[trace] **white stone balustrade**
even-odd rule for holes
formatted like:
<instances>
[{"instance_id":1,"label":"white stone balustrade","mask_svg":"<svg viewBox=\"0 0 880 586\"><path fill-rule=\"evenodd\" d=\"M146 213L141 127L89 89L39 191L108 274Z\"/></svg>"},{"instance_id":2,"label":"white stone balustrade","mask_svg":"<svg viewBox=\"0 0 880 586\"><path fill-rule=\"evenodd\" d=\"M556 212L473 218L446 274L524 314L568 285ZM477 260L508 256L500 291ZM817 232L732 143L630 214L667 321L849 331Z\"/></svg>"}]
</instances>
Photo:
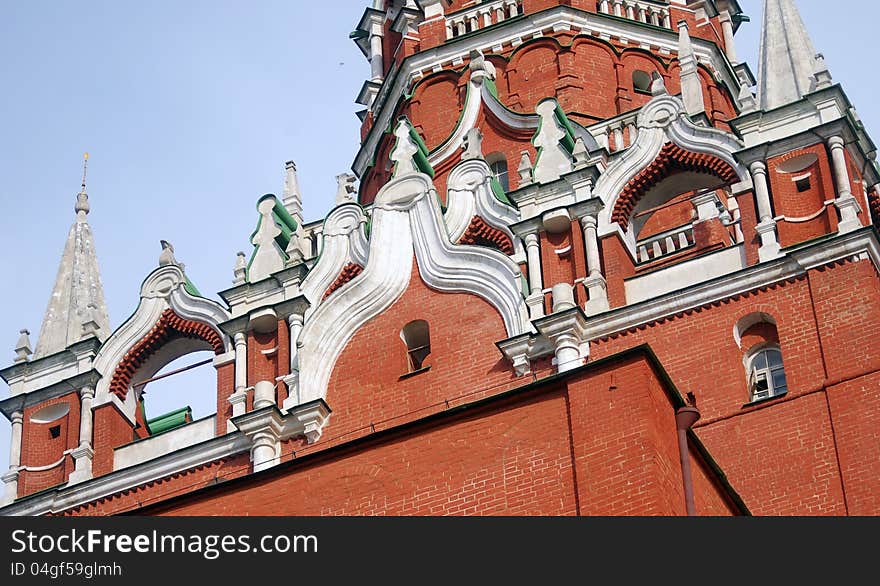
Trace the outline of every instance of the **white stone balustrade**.
<instances>
[{"instance_id":1,"label":"white stone balustrade","mask_svg":"<svg viewBox=\"0 0 880 586\"><path fill-rule=\"evenodd\" d=\"M491 0L481 2L470 8L447 16L446 25L447 39L455 38L505 21L523 14L522 4L520 0Z\"/></svg>"},{"instance_id":2,"label":"white stone balustrade","mask_svg":"<svg viewBox=\"0 0 880 586\"><path fill-rule=\"evenodd\" d=\"M672 255L694 245L695 241L693 224L688 224L640 241L636 245L639 263L651 262L664 257Z\"/></svg>"},{"instance_id":3,"label":"white stone balustrade","mask_svg":"<svg viewBox=\"0 0 880 586\"><path fill-rule=\"evenodd\" d=\"M666 28L672 28L669 8L654 2L635 0L600 0L598 7L600 13L606 14L637 21L655 26Z\"/></svg>"}]
</instances>

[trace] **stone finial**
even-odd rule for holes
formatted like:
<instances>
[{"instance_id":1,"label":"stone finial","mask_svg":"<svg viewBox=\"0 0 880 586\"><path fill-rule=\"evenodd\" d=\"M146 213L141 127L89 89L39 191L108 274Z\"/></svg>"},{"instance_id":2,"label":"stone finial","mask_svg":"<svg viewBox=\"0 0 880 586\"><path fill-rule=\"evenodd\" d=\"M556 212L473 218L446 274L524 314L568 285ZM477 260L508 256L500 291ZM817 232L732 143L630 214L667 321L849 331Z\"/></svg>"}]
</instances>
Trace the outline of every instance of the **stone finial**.
<instances>
[{"instance_id":1,"label":"stone finial","mask_svg":"<svg viewBox=\"0 0 880 586\"><path fill-rule=\"evenodd\" d=\"M292 234L285 251L288 256L287 264L294 265L302 263L305 259L305 256L302 249L300 233L297 231Z\"/></svg>"},{"instance_id":2,"label":"stone finial","mask_svg":"<svg viewBox=\"0 0 880 586\"><path fill-rule=\"evenodd\" d=\"M83 171L81 187L81 191L77 194L77 198L75 206L75 211L77 215L77 222L86 222L86 216L90 210L86 189L87 167L89 155L86 151L83 157Z\"/></svg>"},{"instance_id":3,"label":"stone finial","mask_svg":"<svg viewBox=\"0 0 880 586\"><path fill-rule=\"evenodd\" d=\"M336 176L337 185L336 200L336 205L355 201L355 198L357 191L355 187L356 177L349 173L344 173Z\"/></svg>"},{"instance_id":4,"label":"stone finial","mask_svg":"<svg viewBox=\"0 0 880 586\"><path fill-rule=\"evenodd\" d=\"M462 155L462 160L479 159L483 159L482 146L483 135L479 128L476 127L469 130L465 135L462 147L464 151Z\"/></svg>"},{"instance_id":5,"label":"stone finial","mask_svg":"<svg viewBox=\"0 0 880 586\"><path fill-rule=\"evenodd\" d=\"M85 216L89 213L90 209L90 205L88 200L88 196L84 191L77 194L77 198L75 206L75 211L77 214L77 221L81 222L85 220Z\"/></svg>"},{"instance_id":6,"label":"stone finial","mask_svg":"<svg viewBox=\"0 0 880 586\"><path fill-rule=\"evenodd\" d=\"M813 76L816 84L816 89L824 89L830 87L833 83L833 79L825 61L823 53L818 53L815 57L815 67Z\"/></svg>"},{"instance_id":7,"label":"stone finial","mask_svg":"<svg viewBox=\"0 0 880 586\"><path fill-rule=\"evenodd\" d=\"M741 112L744 114L755 112L758 110L758 103L756 98L749 87L742 83L738 97L741 108Z\"/></svg>"},{"instance_id":8,"label":"stone finial","mask_svg":"<svg viewBox=\"0 0 880 586\"><path fill-rule=\"evenodd\" d=\"M496 68L490 61L486 60L482 52L476 49L470 52L470 56L469 69L471 73L471 80L478 83L485 78L492 80L496 79Z\"/></svg>"},{"instance_id":9,"label":"stone finial","mask_svg":"<svg viewBox=\"0 0 880 586\"><path fill-rule=\"evenodd\" d=\"M572 154L575 168L581 168L587 165L589 158L589 154L584 141L582 137L576 137L575 144Z\"/></svg>"},{"instance_id":10,"label":"stone finial","mask_svg":"<svg viewBox=\"0 0 880 586\"><path fill-rule=\"evenodd\" d=\"M574 145L574 137L570 136L565 126L567 122L557 101L551 97L539 102L536 108L536 112L540 118L540 124L532 142L538 150L538 154L533 171L533 180L540 183L547 183L558 179L563 175L573 170L572 159L570 153ZM566 146L564 141L570 141Z\"/></svg>"},{"instance_id":11,"label":"stone finial","mask_svg":"<svg viewBox=\"0 0 880 586\"><path fill-rule=\"evenodd\" d=\"M96 305L93 303L89 303L85 311L85 314L83 318L82 329L82 335L81 339L86 339L92 337L97 337L100 326L97 320L96 315L98 310Z\"/></svg>"},{"instance_id":12,"label":"stone finial","mask_svg":"<svg viewBox=\"0 0 880 586\"><path fill-rule=\"evenodd\" d=\"M414 156L418 153L418 146L412 139L411 134L413 130L409 122L406 118L401 118L394 131L397 141L390 155L391 160L394 164L394 168L393 177L398 177L406 174L419 172L417 166L414 160Z\"/></svg>"},{"instance_id":13,"label":"stone finial","mask_svg":"<svg viewBox=\"0 0 880 586\"><path fill-rule=\"evenodd\" d=\"M398 121L394 133L397 139L389 157L394 166L393 178L412 173L423 173L433 178L434 171L428 159L428 150L423 141L406 117L402 116Z\"/></svg>"},{"instance_id":14,"label":"stone finial","mask_svg":"<svg viewBox=\"0 0 880 586\"><path fill-rule=\"evenodd\" d=\"M651 95L654 96L666 95L668 92L663 78L658 72L654 71L652 74L652 82L650 88Z\"/></svg>"},{"instance_id":15,"label":"stone finial","mask_svg":"<svg viewBox=\"0 0 880 586\"><path fill-rule=\"evenodd\" d=\"M533 183L533 168L529 153L526 149L521 152L521 158L517 170L520 177L520 186L526 186Z\"/></svg>"},{"instance_id":16,"label":"stone finial","mask_svg":"<svg viewBox=\"0 0 880 586\"><path fill-rule=\"evenodd\" d=\"M689 33L687 22L683 20L678 23L679 33L678 58L680 65L680 76L682 92L682 99L687 113L692 116L705 113L705 105L702 86L698 72L698 65Z\"/></svg>"},{"instance_id":17,"label":"stone finial","mask_svg":"<svg viewBox=\"0 0 880 586\"><path fill-rule=\"evenodd\" d=\"M29 331L23 328L20 332L20 336L17 342L14 350L16 354L14 361L16 363L20 363L27 362L32 354L31 346L29 338Z\"/></svg>"},{"instance_id":18,"label":"stone finial","mask_svg":"<svg viewBox=\"0 0 880 586\"><path fill-rule=\"evenodd\" d=\"M258 207L260 218L258 227L251 240L256 249L251 264L248 276L250 282L257 282L284 268L285 259L276 241L277 237L282 233L280 228L276 225L273 215L274 207L277 201L275 196L267 196L260 200Z\"/></svg>"},{"instance_id":19,"label":"stone finial","mask_svg":"<svg viewBox=\"0 0 880 586\"><path fill-rule=\"evenodd\" d=\"M234 269L234 276L233 285L239 285L246 283L247 262L245 253L242 250L237 253Z\"/></svg>"},{"instance_id":20,"label":"stone finial","mask_svg":"<svg viewBox=\"0 0 880 586\"><path fill-rule=\"evenodd\" d=\"M178 263L174 255L174 249L171 243L165 240L160 240L160 243L162 250L159 257L159 266L178 265Z\"/></svg>"},{"instance_id":21,"label":"stone finial","mask_svg":"<svg viewBox=\"0 0 880 586\"><path fill-rule=\"evenodd\" d=\"M282 198L282 205L300 226L303 222L303 215L302 196L298 181L296 164L293 160L285 162L285 175Z\"/></svg>"}]
</instances>

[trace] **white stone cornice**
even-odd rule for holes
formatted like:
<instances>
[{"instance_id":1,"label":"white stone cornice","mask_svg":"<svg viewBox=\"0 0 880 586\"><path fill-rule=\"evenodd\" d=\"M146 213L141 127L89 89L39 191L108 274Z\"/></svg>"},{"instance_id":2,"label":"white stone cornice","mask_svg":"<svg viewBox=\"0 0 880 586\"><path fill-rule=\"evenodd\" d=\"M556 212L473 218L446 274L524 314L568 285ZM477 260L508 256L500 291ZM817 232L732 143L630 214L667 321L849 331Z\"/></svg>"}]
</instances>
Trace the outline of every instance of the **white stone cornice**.
<instances>
[{"instance_id":1,"label":"white stone cornice","mask_svg":"<svg viewBox=\"0 0 880 586\"><path fill-rule=\"evenodd\" d=\"M866 228L843 236L839 236L805 247L786 250L786 256L674 292L662 295L633 305L620 308L589 318L587 325L587 336L592 340L635 327L672 315L801 276L811 269L842 260L850 260L866 254L880 273L880 247L872 230Z\"/></svg>"},{"instance_id":2,"label":"white stone cornice","mask_svg":"<svg viewBox=\"0 0 880 586\"><path fill-rule=\"evenodd\" d=\"M246 451L250 448L250 443L243 434L235 433L225 435L203 443L178 450L164 456L78 484L40 495L27 498L0 509L0 516L36 516L62 512L130 488L138 486L224 458Z\"/></svg>"}]
</instances>

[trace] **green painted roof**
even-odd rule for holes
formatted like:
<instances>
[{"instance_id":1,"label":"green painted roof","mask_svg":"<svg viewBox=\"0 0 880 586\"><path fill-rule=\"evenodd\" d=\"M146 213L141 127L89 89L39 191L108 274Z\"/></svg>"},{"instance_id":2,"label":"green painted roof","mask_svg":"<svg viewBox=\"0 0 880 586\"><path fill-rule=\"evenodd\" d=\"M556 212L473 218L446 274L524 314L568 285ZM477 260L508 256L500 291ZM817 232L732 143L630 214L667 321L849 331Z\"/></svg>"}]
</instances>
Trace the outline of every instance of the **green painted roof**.
<instances>
[{"instance_id":1,"label":"green painted roof","mask_svg":"<svg viewBox=\"0 0 880 586\"><path fill-rule=\"evenodd\" d=\"M420 171L432 178L435 176L435 172L428 159L429 152L426 145L421 137L416 131L407 118L410 129L410 136L418 148L418 152L414 155L413 159Z\"/></svg>"},{"instance_id":2,"label":"green painted roof","mask_svg":"<svg viewBox=\"0 0 880 586\"><path fill-rule=\"evenodd\" d=\"M152 419L147 420L147 427L150 434L154 435L180 427L192 421L192 408L188 406L183 408L179 409Z\"/></svg>"}]
</instances>

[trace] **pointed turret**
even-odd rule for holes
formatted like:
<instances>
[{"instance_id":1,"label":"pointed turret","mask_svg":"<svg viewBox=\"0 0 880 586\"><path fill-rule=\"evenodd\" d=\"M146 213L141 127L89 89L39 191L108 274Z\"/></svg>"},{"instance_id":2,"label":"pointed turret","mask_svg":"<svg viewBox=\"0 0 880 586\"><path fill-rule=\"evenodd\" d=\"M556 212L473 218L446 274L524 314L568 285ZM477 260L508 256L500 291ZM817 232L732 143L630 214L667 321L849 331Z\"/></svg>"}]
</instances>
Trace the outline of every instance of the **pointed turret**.
<instances>
[{"instance_id":1,"label":"pointed turret","mask_svg":"<svg viewBox=\"0 0 880 586\"><path fill-rule=\"evenodd\" d=\"M763 110L770 110L798 100L819 87L830 85L830 75L825 67L823 59L817 58L817 54L793 0L765 0L759 60L758 91L759 106ZM820 78L817 83L817 74Z\"/></svg>"},{"instance_id":2,"label":"pointed turret","mask_svg":"<svg viewBox=\"0 0 880 586\"><path fill-rule=\"evenodd\" d=\"M282 204L288 212L296 221L298 225L303 225L303 215L302 196L298 181L296 165L293 160L285 162L285 177L282 198Z\"/></svg>"},{"instance_id":3,"label":"pointed turret","mask_svg":"<svg viewBox=\"0 0 880 586\"><path fill-rule=\"evenodd\" d=\"M82 339L93 336L102 341L110 334L109 321L92 234L87 218L90 209L86 187L86 168L88 157L86 153L84 160L82 187L75 204L76 219L69 232L61 260L52 294L46 310L34 355L35 359L50 355L63 350Z\"/></svg>"}]
</instances>

